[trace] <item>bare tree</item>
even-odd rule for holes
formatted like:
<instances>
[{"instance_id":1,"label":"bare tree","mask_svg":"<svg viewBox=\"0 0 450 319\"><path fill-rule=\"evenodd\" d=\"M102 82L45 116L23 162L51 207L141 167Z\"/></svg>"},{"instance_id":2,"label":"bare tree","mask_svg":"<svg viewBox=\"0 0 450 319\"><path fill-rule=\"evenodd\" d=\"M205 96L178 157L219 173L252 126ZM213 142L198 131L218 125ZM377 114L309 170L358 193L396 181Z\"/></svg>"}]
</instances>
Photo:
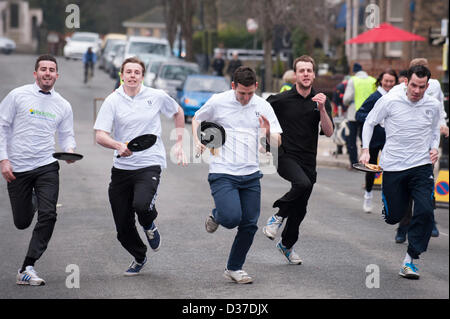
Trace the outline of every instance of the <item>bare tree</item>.
<instances>
[{"instance_id":1,"label":"bare tree","mask_svg":"<svg viewBox=\"0 0 450 319\"><path fill-rule=\"evenodd\" d=\"M186 44L186 55L185 59L188 61L194 61L193 42L193 19L196 9L197 1L193 0L181 0L182 4L182 19L181 28L182 34Z\"/></svg>"},{"instance_id":2,"label":"bare tree","mask_svg":"<svg viewBox=\"0 0 450 319\"><path fill-rule=\"evenodd\" d=\"M164 13L168 40L172 49L175 38L178 24L180 24L182 36L185 41L186 47L186 61L194 61L193 46L193 18L196 8L196 0L162 0L162 4L164 8Z\"/></svg>"},{"instance_id":3,"label":"bare tree","mask_svg":"<svg viewBox=\"0 0 450 319\"><path fill-rule=\"evenodd\" d=\"M287 18L290 13L289 7L293 1L291 0L261 0L252 2L252 11L256 13L256 17L262 29L263 38L264 60L265 73L264 74L265 91L272 91L273 76L272 71L273 67L272 56L274 28L277 23L283 23L283 21L287 21Z\"/></svg>"},{"instance_id":4,"label":"bare tree","mask_svg":"<svg viewBox=\"0 0 450 319\"><path fill-rule=\"evenodd\" d=\"M264 81L266 91L273 90L272 83L273 83L272 66L273 68L272 55L274 32L275 25L282 25L291 30L295 28L302 28L308 33L311 39L319 38L321 39L327 30L327 10L324 10L326 4L326 0L260 0L253 2L249 8L256 16L261 27L263 36L264 59L265 73ZM308 47L312 52L312 43Z\"/></svg>"},{"instance_id":5,"label":"bare tree","mask_svg":"<svg viewBox=\"0 0 450 319\"><path fill-rule=\"evenodd\" d=\"M167 34L167 39L170 45L171 51L173 51L173 47L175 39L177 32L178 21L182 20L181 19L181 0L161 0L163 7L164 16Z\"/></svg>"}]
</instances>

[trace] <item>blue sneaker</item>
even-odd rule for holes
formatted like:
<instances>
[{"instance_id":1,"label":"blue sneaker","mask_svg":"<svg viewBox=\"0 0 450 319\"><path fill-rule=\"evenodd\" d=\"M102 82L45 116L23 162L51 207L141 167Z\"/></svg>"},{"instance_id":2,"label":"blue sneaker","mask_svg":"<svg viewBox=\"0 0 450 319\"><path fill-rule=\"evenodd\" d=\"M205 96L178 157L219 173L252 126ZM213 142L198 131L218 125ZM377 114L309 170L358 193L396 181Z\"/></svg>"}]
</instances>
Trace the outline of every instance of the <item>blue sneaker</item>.
<instances>
[{"instance_id":1,"label":"blue sneaker","mask_svg":"<svg viewBox=\"0 0 450 319\"><path fill-rule=\"evenodd\" d=\"M142 263L139 263L134 260L132 262L127 270L124 274L126 276L134 276L138 275L142 268L143 268L147 261L147 259L146 257Z\"/></svg>"},{"instance_id":2,"label":"blue sneaker","mask_svg":"<svg viewBox=\"0 0 450 319\"><path fill-rule=\"evenodd\" d=\"M161 242L161 238L158 230L154 223L153 222L150 228L151 229L145 230L144 228L144 231L145 233L150 246L154 251L158 251L160 247Z\"/></svg>"},{"instance_id":3,"label":"blue sneaker","mask_svg":"<svg viewBox=\"0 0 450 319\"><path fill-rule=\"evenodd\" d=\"M298 265L302 264L302 261L298 255L297 255L293 249L293 248L288 249L284 246L282 245L281 240L280 240L276 246L281 253L286 257L289 263L289 264L293 264Z\"/></svg>"},{"instance_id":4,"label":"blue sneaker","mask_svg":"<svg viewBox=\"0 0 450 319\"><path fill-rule=\"evenodd\" d=\"M399 275L405 278L412 279L419 279L420 276L418 272L418 268L412 263L405 263L400 270Z\"/></svg>"}]
</instances>

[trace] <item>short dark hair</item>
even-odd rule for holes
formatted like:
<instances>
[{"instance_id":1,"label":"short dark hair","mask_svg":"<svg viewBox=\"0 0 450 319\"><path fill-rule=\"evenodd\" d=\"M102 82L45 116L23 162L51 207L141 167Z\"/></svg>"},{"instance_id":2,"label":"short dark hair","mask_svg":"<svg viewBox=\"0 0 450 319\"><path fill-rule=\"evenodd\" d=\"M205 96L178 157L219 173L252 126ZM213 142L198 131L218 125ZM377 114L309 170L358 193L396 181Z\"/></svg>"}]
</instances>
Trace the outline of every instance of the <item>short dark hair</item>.
<instances>
[{"instance_id":1,"label":"short dark hair","mask_svg":"<svg viewBox=\"0 0 450 319\"><path fill-rule=\"evenodd\" d=\"M142 69L143 69L142 74L145 74L146 69L145 66L144 62L139 59L140 58L135 57L131 57L124 60L121 67L120 72L123 73L125 65L129 63L136 63L141 65Z\"/></svg>"},{"instance_id":2,"label":"short dark hair","mask_svg":"<svg viewBox=\"0 0 450 319\"><path fill-rule=\"evenodd\" d=\"M409 70L402 70L400 71L398 76L401 77L401 76L406 77L407 77L408 71Z\"/></svg>"},{"instance_id":3,"label":"short dark hair","mask_svg":"<svg viewBox=\"0 0 450 319\"><path fill-rule=\"evenodd\" d=\"M422 78L426 76L427 77L427 81L430 79L431 75L431 74L430 70L426 67L422 65L416 65L408 69L408 73L407 75L408 81L410 80L413 74L416 74L417 77Z\"/></svg>"},{"instance_id":4,"label":"short dark hair","mask_svg":"<svg viewBox=\"0 0 450 319\"><path fill-rule=\"evenodd\" d=\"M316 69L316 65L315 62L313 58L307 55L302 55L294 60L293 64L293 68L296 73L296 67L297 63L301 61L304 62L308 62L312 63L313 67L313 68L314 73Z\"/></svg>"},{"instance_id":5,"label":"short dark hair","mask_svg":"<svg viewBox=\"0 0 450 319\"><path fill-rule=\"evenodd\" d=\"M58 65L56 59L53 55L49 54L45 54L38 57L35 63L35 71L37 71L39 67L39 63L42 61L51 61L55 63L56 65L56 69L58 72Z\"/></svg>"},{"instance_id":6,"label":"short dark hair","mask_svg":"<svg viewBox=\"0 0 450 319\"><path fill-rule=\"evenodd\" d=\"M388 74L395 77L395 82L397 85L398 81L398 77L396 71L390 68L389 68L385 70L378 76L376 83L376 87L377 86L381 85L381 81L382 81L384 75L387 74Z\"/></svg>"},{"instance_id":7,"label":"short dark hair","mask_svg":"<svg viewBox=\"0 0 450 319\"><path fill-rule=\"evenodd\" d=\"M256 84L257 81L255 72L250 67L244 66L239 66L241 67L237 68L233 75L233 81L236 85L240 84L246 87Z\"/></svg>"}]
</instances>

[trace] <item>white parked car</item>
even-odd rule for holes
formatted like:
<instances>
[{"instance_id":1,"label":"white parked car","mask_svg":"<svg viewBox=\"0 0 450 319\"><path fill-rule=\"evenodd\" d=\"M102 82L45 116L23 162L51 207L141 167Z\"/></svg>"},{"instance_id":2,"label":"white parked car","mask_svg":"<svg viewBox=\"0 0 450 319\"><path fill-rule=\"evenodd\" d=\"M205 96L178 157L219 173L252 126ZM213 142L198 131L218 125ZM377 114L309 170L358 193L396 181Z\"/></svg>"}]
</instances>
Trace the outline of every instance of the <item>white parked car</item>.
<instances>
[{"instance_id":1,"label":"white parked car","mask_svg":"<svg viewBox=\"0 0 450 319\"><path fill-rule=\"evenodd\" d=\"M0 36L0 52L4 53L5 54L9 54L13 52L16 48L16 44L13 40L6 37Z\"/></svg>"},{"instance_id":2,"label":"white parked car","mask_svg":"<svg viewBox=\"0 0 450 319\"><path fill-rule=\"evenodd\" d=\"M67 59L82 59L85 52L86 52L90 46L95 54L99 56L101 41L98 33L84 32L75 32L72 37L67 39L67 43L64 47L64 57Z\"/></svg>"}]
</instances>

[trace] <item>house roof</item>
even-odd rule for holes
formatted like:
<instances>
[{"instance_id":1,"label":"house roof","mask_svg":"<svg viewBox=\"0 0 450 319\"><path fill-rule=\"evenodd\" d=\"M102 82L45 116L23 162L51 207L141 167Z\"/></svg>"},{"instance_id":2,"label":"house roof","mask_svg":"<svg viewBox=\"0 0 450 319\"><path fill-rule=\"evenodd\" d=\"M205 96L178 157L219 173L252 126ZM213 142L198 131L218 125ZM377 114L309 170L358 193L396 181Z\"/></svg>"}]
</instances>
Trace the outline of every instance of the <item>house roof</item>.
<instances>
[{"instance_id":1,"label":"house roof","mask_svg":"<svg viewBox=\"0 0 450 319\"><path fill-rule=\"evenodd\" d=\"M156 26L165 28L165 22L163 8L162 6L157 6L150 10L145 12L140 15L127 20L123 22L123 27L154 27Z\"/></svg>"}]
</instances>

